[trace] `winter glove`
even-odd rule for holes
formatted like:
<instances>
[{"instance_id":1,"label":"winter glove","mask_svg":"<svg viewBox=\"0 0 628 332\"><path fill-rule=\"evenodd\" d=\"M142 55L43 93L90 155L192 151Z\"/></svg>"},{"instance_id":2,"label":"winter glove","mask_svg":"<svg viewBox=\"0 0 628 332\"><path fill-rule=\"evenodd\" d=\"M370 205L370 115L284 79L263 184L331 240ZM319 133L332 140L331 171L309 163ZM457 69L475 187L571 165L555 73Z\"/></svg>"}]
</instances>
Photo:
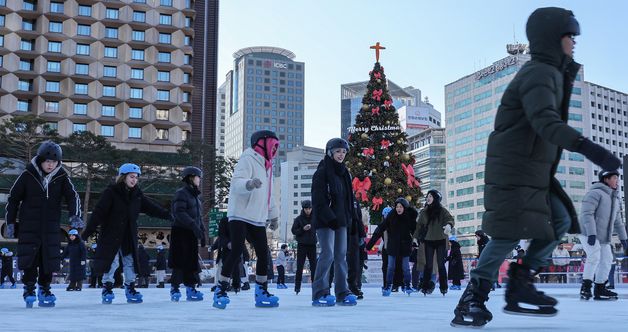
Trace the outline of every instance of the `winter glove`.
<instances>
[{"instance_id":1,"label":"winter glove","mask_svg":"<svg viewBox=\"0 0 628 332\"><path fill-rule=\"evenodd\" d=\"M339 227L338 221L335 219L333 219L328 222L328 227L333 230L337 230Z\"/></svg>"},{"instance_id":2,"label":"winter glove","mask_svg":"<svg viewBox=\"0 0 628 332\"><path fill-rule=\"evenodd\" d=\"M271 219L270 218L269 228L273 231L275 231L278 227L278 218L276 217Z\"/></svg>"},{"instance_id":3,"label":"winter glove","mask_svg":"<svg viewBox=\"0 0 628 332\"><path fill-rule=\"evenodd\" d=\"M8 224L7 223L5 232L5 236L7 239L11 239L15 238L14 229L15 224Z\"/></svg>"},{"instance_id":4,"label":"winter glove","mask_svg":"<svg viewBox=\"0 0 628 332\"><path fill-rule=\"evenodd\" d=\"M311 229L311 224L305 224L307 225L303 226L303 230L307 231Z\"/></svg>"},{"instance_id":5,"label":"winter glove","mask_svg":"<svg viewBox=\"0 0 628 332\"><path fill-rule=\"evenodd\" d=\"M596 235L589 235L587 241L588 245L590 246L594 246L596 242Z\"/></svg>"},{"instance_id":6,"label":"winter glove","mask_svg":"<svg viewBox=\"0 0 628 332\"><path fill-rule=\"evenodd\" d=\"M85 223L79 216L75 215L69 218L69 222L70 222L72 228L81 229L85 228Z\"/></svg>"},{"instance_id":7,"label":"winter glove","mask_svg":"<svg viewBox=\"0 0 628 332\"><path fill-rule=\"evenodd\" d=\"M445 235L449 236L451 234L452 228L450 224L448 224L443 227L444 233Z\"/></svg>"},{"instance_id":8,"label":"winter glove","mask_svg":"<svg viewBox=\"0 0 628 332\"><path fill-rule=\"evenodd\" d=\"M621 165L621 161L609 151L599 145L596 144L584 137L580 137L579 139L581 142L579 147L576 151L582 154L588 159L594 163L599 166L604 170L614 170L618 169Z\"/></svg>"},{"instance_id":9,"label":"winter glove","mask_svg":"<svg viewBox=\"0 0 628 332\"><path fill-rule=\"evenodd\" d=\"M258 178L254 178L252 179L247 181L246 184L246 188L248 191L252 191L254 189L260 188L262 184L261 180Z\"/></svg>"}]
</instances>

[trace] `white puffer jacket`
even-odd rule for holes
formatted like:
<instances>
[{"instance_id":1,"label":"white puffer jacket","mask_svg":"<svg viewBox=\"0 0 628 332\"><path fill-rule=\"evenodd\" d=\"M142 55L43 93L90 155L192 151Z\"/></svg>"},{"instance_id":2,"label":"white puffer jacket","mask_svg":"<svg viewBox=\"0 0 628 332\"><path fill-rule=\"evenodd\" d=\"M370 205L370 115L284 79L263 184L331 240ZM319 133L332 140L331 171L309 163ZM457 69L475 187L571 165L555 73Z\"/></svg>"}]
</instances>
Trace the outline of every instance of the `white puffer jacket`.
<instances>
[{"instance_id":1,"label":"white puffer jacket","mask_svg":"<svg viewBox=\"0 0 628 332\"><path fill-rule=\"evenodd\" d=\"M582 202L581 215L579 219L581 231L581 234L585 236L595 235L601 244L609 244L613 233L617 233L620 240L626 240L627 236L624 223L623 223L620 212L620 204L619 192L610 188L606 184L598 182L592 185L591 189L586 194Z\"/></svg>"}]
</instances>

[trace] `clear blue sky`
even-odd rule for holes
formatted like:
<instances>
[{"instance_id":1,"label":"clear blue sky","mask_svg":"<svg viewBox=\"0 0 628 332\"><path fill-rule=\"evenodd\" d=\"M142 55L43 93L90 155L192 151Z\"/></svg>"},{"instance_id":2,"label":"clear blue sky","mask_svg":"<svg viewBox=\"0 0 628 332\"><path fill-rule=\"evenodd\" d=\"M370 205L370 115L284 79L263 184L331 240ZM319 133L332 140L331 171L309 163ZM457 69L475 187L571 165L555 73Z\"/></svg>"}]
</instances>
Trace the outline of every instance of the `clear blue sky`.
<instances>
[{"instance_id":1,"label":"clear blue sky","mask_svg":"<svg viewBox=\"0 0 628 332\"><path fill-rule=\"evenodd\" d=\"M628 38L628 21L625 16L628 11L628 1L619 0L607 1L578 0L574 1L457 1L447 0L431 1L393 0L383 1L361 0L221 0L220 5L219 44L219 84L223 83L225 75L233 66L233 53L242 48L252 46L275 46L287 49L297 54L296 60L305 62L305 145L323 148L327 139L340 135L340 84L366 80L375 60L374 53L367 47L378 41L388 48L381 53L380 61L385 68L388 79L400 85L417 87L444 116L444 86L505 56L505 44L513 42L513 31L518 41L525 42L525 23L530 13L537 7L556 6L573 10L581 25L582 35L578 37L575 53L576 60L584 65L585 80L624 92L628 92Z\"/></svg>"}]
</instances>

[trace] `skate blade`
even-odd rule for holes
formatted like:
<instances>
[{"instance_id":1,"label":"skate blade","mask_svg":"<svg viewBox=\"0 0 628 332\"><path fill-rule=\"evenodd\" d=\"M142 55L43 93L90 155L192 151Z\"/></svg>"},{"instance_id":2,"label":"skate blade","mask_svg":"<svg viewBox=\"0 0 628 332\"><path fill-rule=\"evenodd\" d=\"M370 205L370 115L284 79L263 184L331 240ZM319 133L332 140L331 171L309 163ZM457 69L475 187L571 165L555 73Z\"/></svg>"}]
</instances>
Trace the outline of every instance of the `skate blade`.
<instances>
[{"instance_id":1,"label":"skate blade","mask_svg":"<svg viewBox=\"0 0 628 332\"><path fill-rule=\"evenodd\" d=\"M196 298L190 297L185 299L187 300L185 301L194 302L198 302L203 301L203 298Z\"/></svg>"},{"instance_id":2,"label":"skate blade","mask_svg":"<svg viewBox=\"0 0 628 332\"><path fill-rule=\"evenodd\" d=\"M279 307L279 303L256 303L255 306L259 308L272 308Z\"/></svg>"},{"instance_id":3,"label":"skate blade","mask_svg":"<svg viewBox=\"0 0 628 332\"><path fill-rule=\"evenodd\" d=\"M141 300L131 300L127 299L127 303L134 304L138 304L143 303L143 300L139 299Z\"/></svg>"},{"instance_id":4,"label":"skate blade","mask_svg":"<svg viewBox=\"0 0 628 332\"><path fill-rule=\"evenodd\" d=\"M484 324L478 325L479 324L474 324L474 321L465 321L467 320L456 321L456 319L453 319L450 323L450 327L463 328L482 329L489 322L485 320Z\"/></svg>"},{"instance_id":5,"label":"skate blade","mask_svg":"<svg viewBox=\"0 0 628 332\"><path fill-rule=\"evenodd\" d=\"M594 301L617 301L618 299L619 298L611 297L609 298L593 298Z\"/></svg>"},{"instance_id":6,"label":"skate blade","mask_svg":"<svg viewBox=\"0 0 628 332\"><path fill-rule=\"evenodd\" d=\"M53 302L39 302L38 305L39 307L48 308L55 307L55 303Z\"/></svg>"},{"instance_id":7,"label":"skate blade","mask_svg":"<svg viewBox=\"0 0 628 332\"><path fill-rule=\"evenodd\" d=\"M514 311L509 309L503 308L503 312L507 314L523 316L536 317L553 317L557 315L558 313L558 309L554 312L542 312L538 310L530 309L521 309L524 311Z\"/></svg>"},{"instance_id":8,"label":"skate blade","mask_svg":"<svg viewBox=\"0 0 628 332\"><path fill-rule=\"evenodd\" d=\"M225 309L227 305L227 303L213 303L213 305L212 306L218 309Z\"/></svg>"},{"instance_id":9,"label":"skate blade","mask_svg":"<svg viewBox=\"0 0 628 332\"><path fill-rule=\"evenodd\" d=\"M312 306L317 307L331 307L335 306L335 303L312 303Z\"/></svg>"}]
</instances>

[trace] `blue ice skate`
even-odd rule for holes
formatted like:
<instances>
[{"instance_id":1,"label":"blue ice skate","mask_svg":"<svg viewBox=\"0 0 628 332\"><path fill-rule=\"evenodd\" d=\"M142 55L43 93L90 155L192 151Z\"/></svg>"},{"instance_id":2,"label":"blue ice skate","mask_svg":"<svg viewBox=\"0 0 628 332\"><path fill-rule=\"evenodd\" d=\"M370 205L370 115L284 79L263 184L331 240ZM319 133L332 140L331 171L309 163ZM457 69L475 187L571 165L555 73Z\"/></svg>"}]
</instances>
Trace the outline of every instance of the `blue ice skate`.
<instances>
[{"instance_id":1,"label":"blue ice skate","mask_svg":"<svg viewBox=\"0 0 628 332\"><path fill-rule=\"evenodd\" d=\"M101 296L102 300L102 304L111 304L113 300L115 297L113 291L113 283L109 282L106 282L103 287Z\"/></svg>"},{"instance_id":2,"label":"blue ice skate","mask_svg":"<svg viewBox=\"0 0 628 332\"><path fill-rule=\"evenodd\" d=\"M404 286L403 288L403 292L407 294L409 297L414 291L414 289L410 286Z\"/></svg>"},{"instance_id":3,"label":"blue ice skate","mask_svg":"<svg viewBox=\"0 0 628 332\"><path fill-rule=\"evenodd\" d=\"M181 296L181 292L180 292L179 288L174 288L174 287L170 289L171 301L174 302L178 302Z\"/></svg>"},{"instance_id":4,"label":"blue ice skate","mask_svg":"<svg viewBox=\"0 0 628 332\"><path fill-rule=\"evenodd\" d=\"M33 307L33 303L35 302L37 298L35 293L35 289L34 285L27 286L26 284L24 287L24 291L23 296L27 308L31 308Z\"/></svg>"},{"instance_id":5,"label":"blue ice skate","mask_svg":"<svg viewBox=\"0 0 628 332\"><path fill-rule=\"evenodd\" d=\"M336 300L335 296L331 295L325 295L313 301L312 302L312 306L319 307L328 307L335 306L336 302Z\"/></svg>"},{"instance_id":6,"label":"blue ice skate","mask_svg":"<svg viewBox=\"0 0 628 332\"><path fill-rule=\"evenodd\" d=\"M16 284L13 284L9 287L12 289L16 289Z\"/></svg>"},{"instance_id":7,"label":"blue ice skate","mask_svg":"<svg viewBox=\"0 0 628 332\"><path fill-rule=\"evenodd\" d=\"M357 296L353 294L350 294L346 296L345 297L342 301L337 302L338 305L343 306L353 306L357 305Z\"/></svg>"},{"instance_id":8,"label":"blue ice skate","mask_svg":"<svg viewBox=\"0 0 628 332\"><path fill-rule=\"evenodd\" d=\"M38 300L38 306L41 307L55 307L56 296L50 292L50 287L48 286L46 287L41 287L39 288L37 296Z\"/></svg>"},{"instance_id":9,"label":"blue ice skate","mask_svg":"<svg viewBox=\"0 0 628 332\"><path fill-rule=\"evenodd\" d=\"M142 303L143 301L142 297L143 298L142 294L135 290L135 284L133 283L128 284L130 285L125 285L125 294L127 301L127 303Z\"/></svg>"},{"instance_id":10,"label":"blue ice skate","mask_svg":"<svg viewBox=\"0 0 628 332\"><path fill-rule=\"evenodd\" d=\"M279 307L279 298L268 292L267 287L267 282L262 283L256 282L255 287L255 307Z\"/></svg>"},{"instance_id":11,"label":"blue ice skate","mask_svg":"<svg viewBox=\"0 0 628 332\"><path fill-rule=\"evenodd\" d=\"M387 297L391 295L392 289L389 285L388 287L382 288L382 296Z\"/></svg>"},{"instance_id":12,"label":"blue ice skate","mask_svg":"<svg viewBox=\"0 0 628 332\"><path fill-rule=\"evenodd\" d=\"M229 284L227 281L220 281L216 287L214 292L213 301L213 307L220 309L225 309L227 305L231 302L228 296L227 291Z\"/></svg>"},{"instance_id":13,"label":"blue ice skate","mask_svg":"<svg viewBox=\"0 0 628 332\"><path fill-rule=\"evenodd\" d=\"M451 290L461 290L461 286L459 285L452 285L448 288Z\"/></svg>"},{"instance_id":14,"label":"blue ice skate","mask_svg":"<svg viewBox=\"0 0 628 332\"><path fill-rule=\"evenodd\" d=\"M186 287L186 300L189 301L202 301L203 299L203 293L197 290L193 287Z\"/></svg>"}]
</instances>

